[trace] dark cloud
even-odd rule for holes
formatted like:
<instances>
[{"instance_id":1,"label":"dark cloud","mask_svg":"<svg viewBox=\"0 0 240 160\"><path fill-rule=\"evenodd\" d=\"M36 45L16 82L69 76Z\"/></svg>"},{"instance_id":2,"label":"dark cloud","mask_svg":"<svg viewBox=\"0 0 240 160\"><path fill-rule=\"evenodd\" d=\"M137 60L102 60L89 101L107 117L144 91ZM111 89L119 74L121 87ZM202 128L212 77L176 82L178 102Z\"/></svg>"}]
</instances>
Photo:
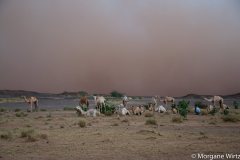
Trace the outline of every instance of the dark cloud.
<instances>
[{"instance_id":1,"label":"dark cloud","mask_svg":"<svg viewBox=\"0 0 240 160\"><path fill-rule=\"evenodd\" d=\"M238 1L214 0L189 0L179 1L139 0L129 1L107 0L92 1L58 0L47 1L27 0L20 1L14 0L0 2L0 84L0 89L20 89L50 92L60 92L66 90L78 91L83 90L91 92L102 92L107 93L113 90L118 90L128 94L141 95L181 95L189 93L216 94L225 94L239 92L240 75L238 71L240 67L240 34L239 30L240 26L240 5Z\"/></svg>"}]
</instances>

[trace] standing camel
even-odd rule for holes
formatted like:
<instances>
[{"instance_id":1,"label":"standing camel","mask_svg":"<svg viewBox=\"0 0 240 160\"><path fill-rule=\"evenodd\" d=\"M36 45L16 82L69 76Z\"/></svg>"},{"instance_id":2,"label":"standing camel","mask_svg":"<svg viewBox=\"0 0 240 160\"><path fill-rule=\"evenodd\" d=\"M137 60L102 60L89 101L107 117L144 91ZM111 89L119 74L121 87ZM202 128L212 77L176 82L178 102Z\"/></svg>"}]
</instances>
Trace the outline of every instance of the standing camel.
<instances>
[{"instance_id":1,"label":"standing camel","mask_svg":"<svg viewBox=\"0 0 240 160\"><path fill-rule=\"evenodd\" d=\"M219 103L220 109L224 110L222 109L224 109L223 105L224 99L222 97L218 96L213 96L212 98L208 99L209 98L204 98L204 100L205 100L212 103L215 108L217 103L218 105Z\"/></svg>"},{"instance_id":2,"label":"standing camel","mask_svg":"<svg viewBox=\"0 0 240 160\"><path fill-rule=\"evenodd\" d=\"M175 104L175 98L167 96L166 97L165 96L163 100L159 100L162 101L167 107L168 103Z\"/></svg>"},{"instance_id":3,"label":"standing camel","mask_svg":"<svg viewBox=\"0 0 240 160\"><path fill-rule=\"evenodd\" d=\"M88 109L89 105L89 102L87 97L85 96L84 96L80 98L79 104L82 108L84 104L85 105L86 105Z\"/></svg>"},{"instance_id":4,"label":"standing camel","mask_svg":"<svg viewBox=\"0 0 240 160\"><path fill-rule=\"evenodd\" d=\"M24 95L23 97L26 103L28 103L30 106L30 110L32 113L32 108L34 103L35 110L38 111L38 99L37 98L32 96L28 98L27 99Z\"/></svg>"},{"instance_id":5,"label":"standing camel","mask_svg":"<svg viewBox=\"0 0 240 160\"><path fill-rule=\"evenodd\" d=\"M106 99L102 96L93 96L94 98L95 103L96 107L100 112L101 114L103 111L104 108L104 113L106 111L105 104Z\"/></svg>"}]
</instances>

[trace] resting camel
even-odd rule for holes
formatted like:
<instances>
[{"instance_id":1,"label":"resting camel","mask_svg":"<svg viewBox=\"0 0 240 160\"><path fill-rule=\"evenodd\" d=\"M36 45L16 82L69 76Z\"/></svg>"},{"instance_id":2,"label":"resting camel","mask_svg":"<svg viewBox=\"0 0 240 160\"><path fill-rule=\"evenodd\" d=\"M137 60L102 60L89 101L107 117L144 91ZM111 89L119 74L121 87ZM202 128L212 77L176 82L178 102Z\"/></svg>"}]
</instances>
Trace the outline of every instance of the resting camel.
<instances>
[{"instance_id":1,"label":"resting camel","mask_svg":"<svg viewBox=\"0 0 240 160\"><path fill-rule=\"evenodd\" d=\"M164 113L168 111L161 105L158 106L158 102L159 96L156 96L152 98L153 104L153 109L155 112Z\"/></svg>"},{"instance_id":2,"label":"resting camel","mask_svg":"<svg viewBox=\"0 0 240 160\"><path fill-rule=\"evenodd\" d=\"M221 110L225 109L224 108L223 103L224 101L222 97L218 96L213 96L212 98L208 99L209 98L204 98L204 100L205 100L212 103L215 108L216 106L217 102L218 103L220 107Z\"/></svg>"},{"instance_id":3,"label":"resting camel","mask_svg":"<svg viewBox=\"0 0 240 160\"><path fill-rule=\"evenodd\" d=\"M89 105L89 102L87 97L85 96L84 96L80 98L79 104L82 108L84 104L85 105L86 105L88 109Z\"/></svg>"},{"instance_id":4,"label":"resting camel","mask_svg":"<svg viewBox=\"0 0 240 160\"><path fill-rule=\"evenodd\" d=\"M136 115L142 115L142 114L144 111L144 107L140 105L141 106L133 106L131 107L132 111L133 114Z\"/></svg>"},{"instance_id":5,"label":"resting camel","mask_svg":"<svg viewBox=\"0 0 240 160\"><path fill-rule=\"evenodd\" d=\"M125 108L123 104L121 104L117 106L115 112L116 113L119 115L117 116L122 115L123 116L130 115L130 112Z\"/></svg>"},{"instance_id":6,"label":"resting camel","mask_svg":"<svg viewBox=\"0 0 240 160\"><path fill-rule=\"evenodd\" d=\"M95 116L100 115L100 112L95 109L90 109L86 111L83 110L80 106L76 106L75 109L79 115L90 116L97 117Z\"/></svg>"},{"instance_id":7,"label":"resting camel","mask_svg":"<svg viewBox=\"0 0 240 160\"><path fill-rule=\"evenodd\" d=\"M30 110L32 113L32 108L34 103L35 110L38 111L38 99L37 98L32 96L28 98L27 99L24 95L23 97L26 103L28 103L30 106Z\"/></svg>"},{"instance_id":8,"label":"resting camel","mask_svg":"<svg viewBox=\"0 0 240 160\"><path fill-rule=\"evenodd\" d=\"M166 113L168 111L161 105L155 108L155 112L164 113Z\"/></svg>"},{"instance_id":9,"label":"resting camel","mask_svg":"<svg viewBox=\"0 0 240 160\"><path fill-rule=\"evenodd\" d=\"M93 96L94 98L94 102L95 100L96 107L100 112L101 114L103 111L104 108L105 110L105 103L106 99L102 96Z\"/></svg>"}]
</instances>

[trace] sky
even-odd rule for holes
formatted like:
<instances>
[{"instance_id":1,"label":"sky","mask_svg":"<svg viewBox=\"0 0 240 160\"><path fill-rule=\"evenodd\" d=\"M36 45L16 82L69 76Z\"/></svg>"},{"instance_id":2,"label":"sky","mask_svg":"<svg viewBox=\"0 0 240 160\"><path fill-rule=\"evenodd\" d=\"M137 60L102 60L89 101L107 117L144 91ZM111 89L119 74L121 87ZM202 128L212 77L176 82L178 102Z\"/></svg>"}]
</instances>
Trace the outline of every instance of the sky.
<instances>
[{"instance_id":1,"label":"sky","mask_svg":"<svg viewBox=\"0 0 240 160\"><path fill-rule=\"evenodd\" d=\"M17 89L56 93L67 91L86 91L90 93L108 93L114 90L122 92L128 95L159 95L178 96L190 93L223 95L240 92L240 1L235 0L126 0L22 0L0 0L0 89Z\"/></svg>"}]
</instances>

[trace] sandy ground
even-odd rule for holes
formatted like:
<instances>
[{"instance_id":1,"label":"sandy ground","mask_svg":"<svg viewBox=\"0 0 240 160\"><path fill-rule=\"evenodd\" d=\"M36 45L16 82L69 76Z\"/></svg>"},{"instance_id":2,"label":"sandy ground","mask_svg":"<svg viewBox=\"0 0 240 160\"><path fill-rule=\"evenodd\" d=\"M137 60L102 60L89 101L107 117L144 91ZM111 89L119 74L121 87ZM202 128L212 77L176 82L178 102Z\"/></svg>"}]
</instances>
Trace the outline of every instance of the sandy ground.
<instances>
[{"instance_id":1,"label":"sandy ground","mask_svg":"<svg viewBox=\"0 0 240 160\"><path fill-rule=\"evenodd\" d=\"M223 122L220 115L213 116L211 115L198 116L191 114L188 115L188 119L181 123L172 123L172 117L177 115L155 113L154 116L157 121L158 125L146 125L145 123L148 117L143 116L130 116L118 118L116 115L111 116L91 117L78 117L74 111L56 111L48 112L43 112L27 113L27 117L16 117L16 112L9 112L1 113L0 118L0 134L11 132L13 138L9 139L0 138L0 159L8 160L45 159L51 160L72 159L112 160L133 159L141 160L150 159L192 159L190 154L197 153L203 153L207 154L214 153L222 154L229 153L236 153L240 154L240 122ZM26 138L21 138L21 132L25 130L30 130L34 130L35 142L28 142ZM84 128L79 127L78 122L81 120L85 120L88 125ZM239 111L236 114L240 116ZM41 137L40 135L46 135Z\"/></svg>"}]
</instances>

